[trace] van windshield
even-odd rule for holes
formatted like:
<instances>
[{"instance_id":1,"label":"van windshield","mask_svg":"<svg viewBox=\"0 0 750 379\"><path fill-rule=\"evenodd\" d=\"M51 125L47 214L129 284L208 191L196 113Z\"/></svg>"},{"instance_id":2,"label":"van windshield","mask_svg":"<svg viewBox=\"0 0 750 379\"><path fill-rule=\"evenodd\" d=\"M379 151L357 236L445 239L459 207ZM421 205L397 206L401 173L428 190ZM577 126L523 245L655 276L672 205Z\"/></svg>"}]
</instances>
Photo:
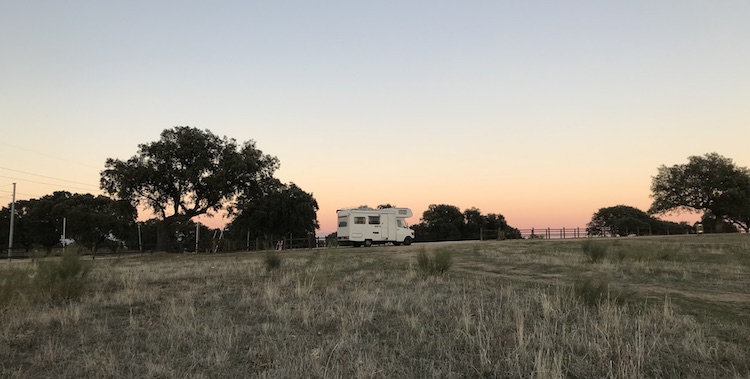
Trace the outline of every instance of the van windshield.
<instances>
[{"instance_id":1,"label":"van windshield","mask_svg":"<svg viewBox=\"0 0 750 379\"><path fill-rule=\"evenodd\" d=\"M404 228L408 228L408 225L405 219L397 219L397 226L400 227Z\"/></svg>"}]
</instances>

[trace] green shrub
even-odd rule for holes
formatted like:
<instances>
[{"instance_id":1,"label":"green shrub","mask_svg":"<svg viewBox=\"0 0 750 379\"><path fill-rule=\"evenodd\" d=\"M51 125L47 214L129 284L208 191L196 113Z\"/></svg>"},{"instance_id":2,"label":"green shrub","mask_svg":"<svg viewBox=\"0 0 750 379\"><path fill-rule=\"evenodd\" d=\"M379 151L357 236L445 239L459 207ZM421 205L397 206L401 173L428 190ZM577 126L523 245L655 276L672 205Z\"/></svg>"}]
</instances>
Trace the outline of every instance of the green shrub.
<instances>
[{"instance_id":1,"label":"green shrub","mask_svg":"<svg viewBox=\"0 0 750 379\"><path fill-rule=\"evenodd\" d=\"M28 271L13 268L0 272L0 309L10 306L10 305L17 304L20 299L29 298L27 293L30 286L31 279Z\"/></svg>"},{"instance_id":2,"label":"green shrub","mask_svg":"<svg viewBox=\"0 0 750 379\"><path fill-rule=\"evenodd\" d=\"M574 297L580 302L589 306L595 307L604 302L610 301L617 303L625 303L634 293L611 286L609 282L603 279L583 278L575 282L573 288Z\"/></svg>"},{"instance_id":3,"label":"green shrub","mask_svg":"<svg viewBox=\"0 0 750 379\"><path fill-rule=\"evenodd\" d=\"M443 249L438 250L434 252L432 257L429 256L424 249L421 249L417 256L417 264L419 268L423 273L435 275L445 273L452 265L452 254L450 251Z\"/></svg>"},{"instance_id":4,"label":"green shrub","mask_svg":"<svg viewBox=\"0 0 750 379\"><path fill-rule=\"evenodd\" d=\"M435 272L441 274L447 271L452 265L452 254L450 251L441 249L434 252L434 266Z\"/></svg>"},{"instance_id":5,"label":"green shrub","mask_svg":"<svg viewBox=\"0 0 750 379\"><path fill-rule=\"evenodd\" d=\"M62 255L59 260L42 260L37 262L37 271L33 278L33 286L41 300L58 301L68 301L80 297L84 292L88 284L88 277L91 267L90 262L85 262L74 252L67 252Z\"/></svg>"},{"instance_id":6,"label":"green shrub","mask_svg":"<svg viewBox=\"0 0 750 379\"><path fill-rule=\"evenodd\" d=\"M606 301L609 296L609 282L587 278L576 281L573 288L575 298L579 301L590 306L598 306L602 301Z\"/></svg>"},{"instance_id":7,"label":"green shrub","mask_svg":"<svg viewBox=\"0 0 750 379\"><path fill-rule=\"evenodd\" d=\"M603 243L594 241L591 239L587 239L582 242L582 247L584 255L588 258L589 262L593 263L597 263L603 260L606 256L607 250L607 246Z\"/></svg>"},{"instance_id":8,"label":"green shrub","mask_svg":"<svg viewBox=\"0 0 750 379\"><path fill-rule=\"evenodd\" d=\"M282 257L274 250L266 252L264 260L266 268L269 271L280 268L282 261Z\"/></svg>"}]
</instances>

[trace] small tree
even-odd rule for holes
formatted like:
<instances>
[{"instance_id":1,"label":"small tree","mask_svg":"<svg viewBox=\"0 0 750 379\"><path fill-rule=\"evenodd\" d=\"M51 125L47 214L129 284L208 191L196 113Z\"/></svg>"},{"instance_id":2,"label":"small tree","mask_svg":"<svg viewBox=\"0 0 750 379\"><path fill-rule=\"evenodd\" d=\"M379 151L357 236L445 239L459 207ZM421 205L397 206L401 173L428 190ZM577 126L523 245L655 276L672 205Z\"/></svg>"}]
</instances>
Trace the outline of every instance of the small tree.
<instances>
[{"instance_id":1,"label":"small tree","mask_svg":"<svg viewBox=\"0 0 750 379\"><path fill-rule=\"evenodd\" d=\"M587 234L592 236L605 235L609 233L613 235L625 235L638 232L639 230L644 231L648 231L653 220L647 213L634 207L623 205L617 205L617 206L601 208L593 215L591 220L587 225Z\"/></svg>"},{"instance_id":2,"label":"small tree","mask_svg":"<svg viewBox=\"0 0 750 379\"><path fill-rule=\"evenodd\" d=\"M242 197L238 203L236 210L237 215L230 226L230 230L251 230L251 235L260 236L266 236L270 235L281 236L290 234L302 236L314 233L319 227L317 216L318 204L312 194L304 191L295 184L282 184L277 181L265 188L264 194L250 197Z\"/></svg>"},{"instance_id":3,"label":"small tree","mask_svg":"<svg viewBox=\"0 0 750 379\"><path fill-rule=\"evenodd\" d=\"M458 207L445 204L436 205L432 204L423 212L422 223L427 232L428 239L437 240L456 240L460 239L462 230L464 225L464 216Z\"/></svg>"}]
</instances>

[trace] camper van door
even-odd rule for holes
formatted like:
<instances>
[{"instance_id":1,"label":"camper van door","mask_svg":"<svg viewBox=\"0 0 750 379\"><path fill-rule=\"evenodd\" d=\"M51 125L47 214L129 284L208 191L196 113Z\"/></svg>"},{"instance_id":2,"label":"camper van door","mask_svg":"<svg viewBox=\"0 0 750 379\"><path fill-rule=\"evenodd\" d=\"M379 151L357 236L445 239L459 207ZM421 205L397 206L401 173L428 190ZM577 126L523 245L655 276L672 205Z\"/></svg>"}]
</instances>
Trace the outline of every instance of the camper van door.
<instances>
[{"instance_id":1,"label":"camper van door","mask_svg":"<svg viewBox=\"0 0 750 379\"><path fill-rule=\"evenodd\" d=\"M392 216L388 214L381 214L380 217L380 240L383 241L388 241L388 237L390 236L390 232L388 228L388 226L391 222L389 218Z\"/></svg>"},{"instance_id":2,"label":"camper van door","mask_svg":"<svg viewBox=\"0 0 750 379\"><path fill-rule=\"evenodd\" d=\"M381 233L383 233L383 241L396 241L396 228L395 215L389 214L382 214L381 217Z\"/></svg>"}]
</instances>

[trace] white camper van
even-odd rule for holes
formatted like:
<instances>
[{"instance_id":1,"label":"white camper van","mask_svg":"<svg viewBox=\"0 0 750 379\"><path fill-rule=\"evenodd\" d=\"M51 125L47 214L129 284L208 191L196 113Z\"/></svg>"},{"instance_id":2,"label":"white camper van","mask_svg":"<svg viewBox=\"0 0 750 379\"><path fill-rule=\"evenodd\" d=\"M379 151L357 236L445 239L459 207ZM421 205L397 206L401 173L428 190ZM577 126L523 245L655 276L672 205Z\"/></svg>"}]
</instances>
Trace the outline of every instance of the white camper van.
<instances>
[{"instance_id":1,"label":"white camper van","mask_svg":"<svg viewBox=\"0 0 750 379\"><path fill-rule=\"evenodd\" d=\"M412 217L412 211L407 208L386 208L384 209L350 209L338 210L338 225L337 236L339 245L370 246L374 244L384 244L390 242L396 245L410 245L414 238L414 230L408 228L406 218Z\"/></svg>"}]
</instances>

